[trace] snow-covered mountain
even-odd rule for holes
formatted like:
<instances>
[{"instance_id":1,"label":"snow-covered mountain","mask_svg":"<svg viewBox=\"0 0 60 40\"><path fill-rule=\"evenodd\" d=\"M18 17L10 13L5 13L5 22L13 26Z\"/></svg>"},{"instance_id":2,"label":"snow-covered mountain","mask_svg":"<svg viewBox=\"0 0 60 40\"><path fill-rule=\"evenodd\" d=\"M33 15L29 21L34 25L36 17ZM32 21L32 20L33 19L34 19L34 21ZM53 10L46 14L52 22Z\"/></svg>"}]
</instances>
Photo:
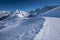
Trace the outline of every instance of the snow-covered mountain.
<instances>
[{"instance_id":1,"label":"snow-covered mountain","mask_svg":"<svg viewBox=\"0 0 60 40\"><path fill-rule=\"evenodd\" d=\"M56 17L60 18L60 6L58 7L57 7L53 9L42 14L41 15L48 17Z\"/></svg>"},{"instance_id":2,"label":"snow-covered mountain","mask_svg":"<svg viewBox=\"0 0 60 40\"><path fill-rule=\"evenodd\" d=\"M30 12L25 12L25 11L18 11L17 9L16 12L14 12L11 14L8 17L0 21L0 40L60 40L60 36L59 33L60 33L60 31L59 31L60 28L59 27L60 27L59 23L60 24L60 21L59 20L60 20L60 16L59 16L60 14L59 13L60 13L60 7L56 7L56 8L46 11L41 14L39 14L38 16L37 13L33 12L34 14L30 14ZM27 17L28 19L26 19ZM37 15L37 16L36 15ZM3 16L4 17L4 16Z\"/></svg>"},{"instance_id":3,"label":"snow-covered mountain","mask_svg":"<svg viewBox=\"0 0 60 40\"><path fill-rule=\"evenodd\" d=\"M24 18L29 17L30 13L29 15L29 12L24 11L20 11L16 10L16 15L19 17Z\"/></svg>"},{"instance_id":4,"label":"snow-covered mountain","mask_svg":"<svg viewBox=\"0 0 60 40\"><path fill-rule=\"evenodd\" d=\"M32 16L37 16L45 12L55 8L59 6L45 6L42 8L38 8L34 10L29 11L31 17Z\"/></svg>"}]
</instances>

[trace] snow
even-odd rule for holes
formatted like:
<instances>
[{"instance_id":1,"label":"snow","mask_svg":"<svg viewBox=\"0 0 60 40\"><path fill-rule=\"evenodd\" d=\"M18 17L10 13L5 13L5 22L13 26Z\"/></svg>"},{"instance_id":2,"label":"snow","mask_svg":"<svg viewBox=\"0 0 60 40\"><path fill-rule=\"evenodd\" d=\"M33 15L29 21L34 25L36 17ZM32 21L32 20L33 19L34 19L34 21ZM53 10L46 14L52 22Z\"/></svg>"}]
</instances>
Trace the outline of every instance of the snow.
<instances>
[{"instance_id":1,"label":"snow","mask_svg":"<svg viewBox=\"0 0 60 40\"><path fill-rule=\"evenodd\" d=\"M41 14L40 16L49 17L57 17L58 18L59 17L60 19L60 6L58 7L57 7L53 9Z\"/></svg>"},{"instance_id":2,"label":"snow","mask_svg":"<svg viewBox=\"0 0 60 40\"><path fill-rule=\"evenodd\" d=\"M42 30L40 30L42 31L38 33L34 39L35 40L60 40L60 30L59 32L60 28L60 7L56 7L58 8L55 8L42 14L42 17L45 18L46 21L45 22Z\"/></svg>"},{"instance_id":3,"label":"snow","mask_svg":"<svg viewBox=\"0 0 60 40\"><path fill-rule=\"evenodd\" d=\"M43 29L41 29L41 30L36 36L34 39L35 40L41 40L42 37L46 30L47 23L45 21L44 24Z\"/></svg>"},{"instance_id":4,"label":"snow","mask_svg":"<svg viewBox=\"0 0 60 40\"><path fill-rule=\"evenodd\" d=\"M60 28L60 18L47 17L45 18L46 20L46 24L47 22L48 26L46 26L46 30L41 39L44 40L60 40L60 30L59 32Z\"/></svg>"},{"instance_id":5,"label":"snow","mask_svg":"<svg viewBox=\"0 0 60 40\"><path fill-rule=\"evenodd\" d=\"M37 35L40 30L41 29L42 29L43 24L45 20L44 18L36 18L24 19L21 20L19 17L18 20L17 18L15 22L14 19L12 22L10 21L11 22L7 21L10 23L5 23L4 26L9 26L7 27L6 27L0 30L0 40L33 40L36 35L36 33ZM12 19L11 18L11 20L12 20ZM14 21L14 22L13 23L13 21Z\"/></svg>"},{"instance_id":6,"label":"snow","mask_svg":"<svg viewBox=\"0 0 60 40\"><path fill-rule=\"evenodd\" d=\"M40 30L42 31L38 33L34 39L35 40L60 40L60 30L59 32L60 28L60 18L48 17L44 17L46 20L44 24L43 29Z\"/></svg>"},{"instance_id":7,"label":"snow","mask_svg":"<svg viewBox=\"0 0 60 40\"><path fill-rule=\"evenodd\" d=\"M28 12L24 11L17 11L17 14L16 15L21 18L25 18L29 16L30 14Z\"/></svg>"}]
</instances>

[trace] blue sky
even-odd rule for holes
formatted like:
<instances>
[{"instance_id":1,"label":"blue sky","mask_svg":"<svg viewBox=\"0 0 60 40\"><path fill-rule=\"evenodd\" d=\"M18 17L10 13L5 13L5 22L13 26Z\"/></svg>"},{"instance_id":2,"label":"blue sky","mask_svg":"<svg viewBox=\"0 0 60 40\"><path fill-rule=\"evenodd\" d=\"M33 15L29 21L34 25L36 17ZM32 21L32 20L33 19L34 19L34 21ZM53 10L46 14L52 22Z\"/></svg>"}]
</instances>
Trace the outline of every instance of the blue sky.
<instances>
[{"instance_id":1,"label":"blue sky","mask_svg":"<svg viewBox=\"0 0 60 40\"><path fill-rule=\"evenodd\" d=\"M0 10L17 10L15 9L24 10L30 10L43 7L43 6L48 5L60 5L60 0L0 0Z\"/></svg>"}]
</instances>

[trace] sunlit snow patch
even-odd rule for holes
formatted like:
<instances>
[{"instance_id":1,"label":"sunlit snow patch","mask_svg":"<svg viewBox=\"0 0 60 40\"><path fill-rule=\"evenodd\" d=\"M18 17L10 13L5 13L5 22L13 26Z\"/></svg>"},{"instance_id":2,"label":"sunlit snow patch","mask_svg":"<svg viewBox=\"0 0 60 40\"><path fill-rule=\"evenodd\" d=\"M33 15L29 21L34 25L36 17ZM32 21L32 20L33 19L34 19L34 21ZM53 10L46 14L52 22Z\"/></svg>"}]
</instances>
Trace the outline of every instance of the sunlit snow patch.
<instances>
[{"instance_id":1,"label":"sunlit snow patch","mask_svg":"<svg viewBox=\"0 0 60 40\"><path fill-rule=\"evenodd\" d=\"M29 14L30 15L28 12L22 11L18 11L20 12L16 14L17 16L24 19L28 19Z\"/></svg>"}]
</instances>

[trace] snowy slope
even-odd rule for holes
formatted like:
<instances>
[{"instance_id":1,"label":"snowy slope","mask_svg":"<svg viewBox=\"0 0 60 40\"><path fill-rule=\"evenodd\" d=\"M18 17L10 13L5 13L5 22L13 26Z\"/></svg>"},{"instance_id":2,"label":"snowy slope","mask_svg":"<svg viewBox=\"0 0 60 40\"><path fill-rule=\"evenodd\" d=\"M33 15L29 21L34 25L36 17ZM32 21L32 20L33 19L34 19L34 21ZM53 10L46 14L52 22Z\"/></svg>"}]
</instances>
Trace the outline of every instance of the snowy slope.
<instances>
[{"instance_id":1,"label":"snowy slope","mask_svg":"<svg viewBox=\"0 0 60 40\"><path fill-rule=\"evenodd\" d=\"M59 17L60 19L60 6L58 7L57 7L53 9L42 14L40 15L47 17L57 17L58 18Z\"/></svg>"},{"instance_id":2,"label":"snowy slope","mask_svg":"<svg viewBox=\"0 0 60 40\"><path fill-rule=\"evenodd\" d=\"M44 24L43 29L42 28L41 33L40 31L38 35L37 33L37 36L33 39L38 40L60 40L60 30L59 32L60 28L60 7L56 7L58 8L55 8L42 14L42 15L45 19L46 20Z\"/></svg>"},{"instance_id":3,"label":"snowy slope","mask_svg":"<svg viewBox=\"0 0 60 40\"><path fill-rule=\"evenodd\" d=\"M4 28L0 30L0 40L34 40L34 38L36 35L36 33L37 35L40 30L40 29L44 28L42 27L45 20L44 18L38 18L32 17L34 18L24 19L19 17L15 15L16 16L12 16L6 19L5 22L3 19L3 21L6 23L2 25L7 27L4 27ZM2 26L1 25L1 27L2 27Z\"/></svg>"}]
</instances>

